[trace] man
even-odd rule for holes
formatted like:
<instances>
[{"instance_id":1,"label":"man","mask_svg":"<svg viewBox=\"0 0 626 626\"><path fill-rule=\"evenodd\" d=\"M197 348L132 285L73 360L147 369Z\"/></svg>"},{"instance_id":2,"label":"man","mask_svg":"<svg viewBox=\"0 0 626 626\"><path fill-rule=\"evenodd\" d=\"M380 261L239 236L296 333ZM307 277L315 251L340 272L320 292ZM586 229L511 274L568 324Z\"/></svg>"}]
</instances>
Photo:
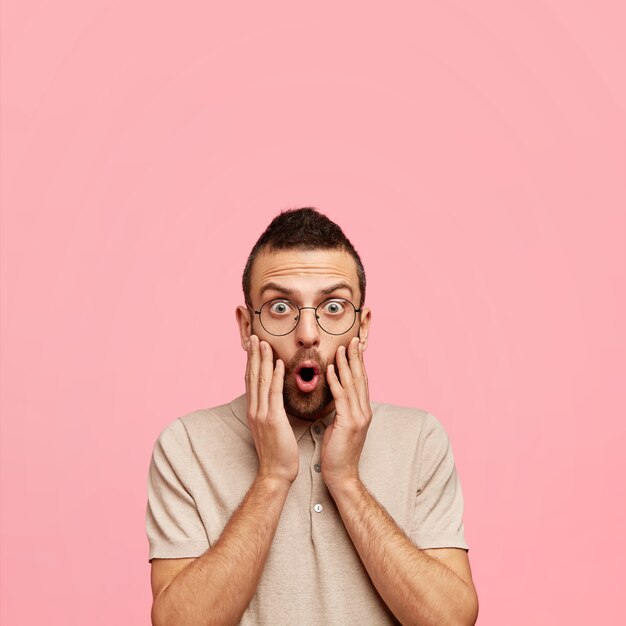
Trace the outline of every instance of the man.
<instances>
[{"instance_id":1,"label":"man","mask_svg":"<svg viewBox=\"0 0 626 626\"><path fill-rule=\"evenodd\" d=\"M246 393L227 405L193 412L176 420L163 430L155 445L149 471L147 520L153 597L152 619L154 625L259 624L402 624L445 625L474 624L479 610L464 538L462 492L447 434L435 417L422 410L370 402L363 353L367 346L372 311L364 306L365 274L359 255L338 226L312 208L285 211L274 219L252 250L242 278L246 305L235 310L243 349L247 351Z\"/></svg>"}]
</instances>

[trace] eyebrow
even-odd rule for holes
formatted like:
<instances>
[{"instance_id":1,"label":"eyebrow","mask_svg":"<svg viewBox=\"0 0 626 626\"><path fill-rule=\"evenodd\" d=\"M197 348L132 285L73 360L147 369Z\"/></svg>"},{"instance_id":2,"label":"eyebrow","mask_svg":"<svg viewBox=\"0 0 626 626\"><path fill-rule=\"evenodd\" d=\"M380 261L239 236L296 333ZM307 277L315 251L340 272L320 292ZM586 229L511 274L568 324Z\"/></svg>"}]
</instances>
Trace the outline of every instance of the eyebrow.
<instances>
[{"instance_id":1,"label":"eyebrow","mask_svg":"<svg viewBox=\"0 0 626 626\"><path fill-rule=\"evenodd\" d=\"M290 289L273 282L269 282L261 288L260 295L261 296L267 291L272 290L277 291L286 295L292 296L300 293L298 290ZM327 288L322 289L318 291L318 294L327 295L340 289L348 289L352 298L354 294L352 288L347 282L339 282Z\"/></svg>"},{"instance_id":2,"label":"eyebrow","mask_svg":"<svg viewBox=\"0 0 626 626\"><path fill-rule=\"evenodd\" d=\"M353 291L351 287L348 283L344 282L340 282L328 288L319 291L320 294L325 295L329 294L335 291L342 289L346 289L350 292L351 298L353 295Z\"/></svg>"}]
</instances>

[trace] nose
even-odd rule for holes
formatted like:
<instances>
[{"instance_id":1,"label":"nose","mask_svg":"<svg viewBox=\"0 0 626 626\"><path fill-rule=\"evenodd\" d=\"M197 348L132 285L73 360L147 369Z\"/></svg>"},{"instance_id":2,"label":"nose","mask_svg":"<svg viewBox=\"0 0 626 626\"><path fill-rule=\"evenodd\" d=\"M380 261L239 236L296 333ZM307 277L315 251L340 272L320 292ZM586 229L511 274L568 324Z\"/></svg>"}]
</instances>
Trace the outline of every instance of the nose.
<instances>
[{"instance_id":1,"label":"nose","mask_svg":"<svg viewBox=\"0 0 626 626\"><path fill-rule=\"evenodd\" d=\"M320 328L317 322L315 309L312 307L305 307L300 310L300 318L295 331L297 342L299 346L307 348L314 346L318 346L320 341Z\"/></svg>"}]
</instances>

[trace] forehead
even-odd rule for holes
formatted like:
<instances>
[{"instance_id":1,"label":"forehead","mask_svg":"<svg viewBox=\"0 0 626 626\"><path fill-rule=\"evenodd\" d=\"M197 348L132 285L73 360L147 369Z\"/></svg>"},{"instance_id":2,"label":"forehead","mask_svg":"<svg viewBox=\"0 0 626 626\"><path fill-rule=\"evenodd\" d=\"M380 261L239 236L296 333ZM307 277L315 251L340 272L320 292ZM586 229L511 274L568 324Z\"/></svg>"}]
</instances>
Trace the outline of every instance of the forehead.
<instances>
[{"instance_id":1,"label":"forehead","mask_svg":"<svg viewBox=\"0 0 626 626\"><path fill-rule=\"evenodd\" d=\"M358 277L355 260L349 253L343 250L327 250L323 249L307 250L290 249L275 251L262 250L255 258L251 274L251 291L253 296L260 293L264 286L270 283L278 283L286 287L303 291L321 289L331 283L346 283L350 285L355 298L360 294Z\"/></svg>"}]
</instances>

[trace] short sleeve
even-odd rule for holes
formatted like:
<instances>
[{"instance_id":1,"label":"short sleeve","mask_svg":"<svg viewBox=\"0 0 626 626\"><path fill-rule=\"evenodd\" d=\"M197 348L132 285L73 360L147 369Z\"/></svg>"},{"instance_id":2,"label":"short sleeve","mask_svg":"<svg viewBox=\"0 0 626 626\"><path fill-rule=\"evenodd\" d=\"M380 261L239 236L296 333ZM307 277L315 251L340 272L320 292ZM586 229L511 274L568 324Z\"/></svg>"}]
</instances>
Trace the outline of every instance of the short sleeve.
<instances>
[{"instance_id":1,"label":"short sleeve","mask_svg":"<svg viewBox=\"0 0 626 626\"><path fill-rule=\"evenodd\" d=\"M154 558L176 558L197 557L204 553L209 547L207 534L192 496L192 461L191 448L184 425L181 420L177 419L163 430L154 445L148 474L146 521L146 530L149 543L149 562Z\"/></svg>"},{"instance_id":2,"label":"short sleeve","mask_svg":"<svg viewBox=\"0 0 626 626\"><path fill-rule=\"evenodd\" d=\"M409 537L420 549L451 547L469 549L465 540L463 518L464 502L460 480L456 470L452 447L448 436L442 424L432 415L428 413L418 444L419 471L414 516Z\"/></svg>"}]
</instances>

